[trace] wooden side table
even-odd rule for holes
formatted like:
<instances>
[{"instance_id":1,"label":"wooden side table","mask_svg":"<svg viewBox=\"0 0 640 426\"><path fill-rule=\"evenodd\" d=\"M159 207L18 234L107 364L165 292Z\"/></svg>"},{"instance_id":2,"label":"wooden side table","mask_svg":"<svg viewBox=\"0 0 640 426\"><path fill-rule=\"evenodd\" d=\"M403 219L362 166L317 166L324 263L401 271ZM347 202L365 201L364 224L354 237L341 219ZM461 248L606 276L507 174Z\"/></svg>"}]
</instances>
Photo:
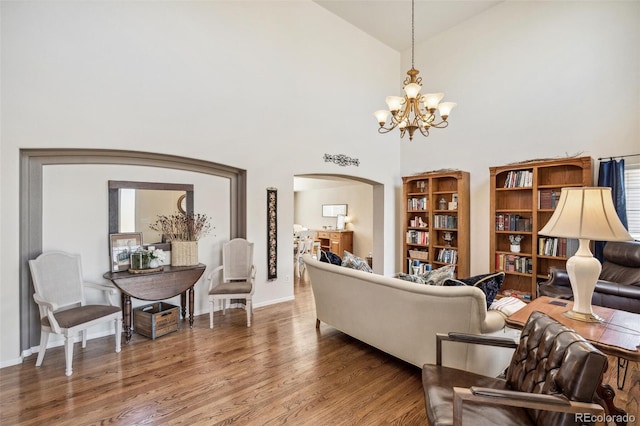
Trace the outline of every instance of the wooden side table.
<instances>
[{"instance_id":1,"label":"wooden side table","mask_svg":"<svg viewBox=\"0 0 640 426\"><path fill-rule=\"evenodd\" d=\"M162 271L140 274L132 274L127 271L117 272L108 272L103 275L104 278L111 280L122 293L123 326L125 334L125 344L130 342L132 334L132 314L131 297L142 300L151 301L166 299L179 295L181 296L181 311L183 319L186 319L187 292L189 301L189 325L193 328L194 296L194 286L205 271L206 265L200 264L192 266L178 266L165 265Z\"/></svg>"},{"instance_id":2,"label":"wooden side table","mask_svg":"<svg viewBox=\"0 0 640 426\"><path fill-rule=\"evenodd\" d=\"M530 314L535 311L543 312L566 326L574 330L605 354L614 356L627 361L640 361L640 314L598 306L593 306L593 312L602 318L603 322L588 322L578 321L565 316L564 313L572 309L573 302L562 299L557 299L543 296L537 298L518 311L507 318L505 323L510 327L522 329ZM607 405L608 413L623 418L625 412L614 405L613 400L615 393L611 386L602 384L597 393ZM624 422L615 422L619 425L627 424ZM620 374L620 362L618 368L618 377Z\"/></svg>"}]
</instances>

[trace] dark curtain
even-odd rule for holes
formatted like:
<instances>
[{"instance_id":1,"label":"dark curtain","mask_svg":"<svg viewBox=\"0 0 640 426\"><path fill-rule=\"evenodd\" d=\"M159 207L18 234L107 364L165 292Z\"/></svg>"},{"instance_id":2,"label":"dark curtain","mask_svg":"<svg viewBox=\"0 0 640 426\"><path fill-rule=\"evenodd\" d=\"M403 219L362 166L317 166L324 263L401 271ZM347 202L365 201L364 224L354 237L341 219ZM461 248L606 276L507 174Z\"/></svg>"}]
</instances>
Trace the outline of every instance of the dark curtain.
<instances>
[{"instance_id":1,"label":"dark curtain","mask_svg":"<svg viewBox=\"0 0 640 426\"><path fill-rule=\"evenodd\" d=\"M627 230L628 226L626 211L626 201L624 175L625 163L623 159L617 161L612 159L610 161L600 162L599 166L598 181L598 186L603 187L611 187L613 202L620 220ZM604 257L603 253L605 242L597 241L595 244L595 251L594 256L602 262L604 261Z\"/></svg>"}]
</instances>

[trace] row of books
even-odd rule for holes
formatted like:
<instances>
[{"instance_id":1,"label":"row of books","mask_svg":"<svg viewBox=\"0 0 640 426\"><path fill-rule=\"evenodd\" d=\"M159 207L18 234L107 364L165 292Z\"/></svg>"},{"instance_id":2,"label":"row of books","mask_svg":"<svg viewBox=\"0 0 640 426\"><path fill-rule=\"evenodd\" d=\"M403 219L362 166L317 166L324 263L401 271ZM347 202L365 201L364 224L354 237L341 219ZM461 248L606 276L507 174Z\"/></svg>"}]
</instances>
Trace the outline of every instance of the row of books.
<instances>
[{"instance_id":1,"label":"row of books","mask_svg":"<svg viewBox=\"0 0 640 426\"><path fill-rule=\"evenodd\" d=\"M532 216L524 217L518 214L501 213L496 215L495 224L495 229L499 231L509 231L532 232Z\"/></svg>"},{"instance_id":2,"label":"row of books","mask_svg":"<svg viewBox=\"0 0 640 426\"><path fill-rule=\"evenodd\" d=\"M529 257L525 257L516 255L500 253L496 253L496 263L495 261L496 270L499 270L507 272L514 272L531 274L533 269L532 264L532 259Z\"/></svg>"},{"instance_id":3,"label":"row of books","mask_svg":"<svg viewBox=\"0 0 640 426\"><path fill-rule=\"evenodd\" d=\"M552 189L544 189L538 191L538 209L555 209L560 196L560 192Z\"/></svg>"},{"instance_id":4,"label":"row of books","mask_svg":"<svg viewBox=\"0 0 640 426\"><path fill-rule=\"evenodd\" d=\"M437 256L437 261L440 262L451 264L456 264L457 262L457 250L455 249L440 249Z\"/></svg>"},{"instance_id":5,"label":"row of books","mask_svg":"<svg viewBox=\"0 0 640 426\"><path fill-rule=\"evenodd\" d=\"M422 197L420 198L412 198L408 199L408 205L407 207L409 211L423 211L427 210L427 205L428 201L427 197Z\"/></svg>"},{"instance_id":6,"label":"row of books","mask_svg":"<svg viewBox=\"0 0 640 426\"><path fill-rule=\"evenodd\" d=\"M406 243L410 244L429 245L429 232L413 230L409 230L406 234Z\"/></svg>"},{"instance_id":7,"label":"row of books","mask_svg":"<svg viewBox=\"0 0 640 426\"><path fill-rule=\"evenodd\" d=\"M533 176L533 172L530 170L518 170L516 171L509 171L505 181L504 188L528 187L532 187Z\"/></svg>"},{"instance_id":8,"label":"row of books","mask_svg":"<svg viewBox=\"0 0 640 426\"><path fill-rule=\"evenodd\" d=\"M411 274L418 275L423 275L427 272L432 270L432 265L427 262L412 260L408 260L408 267L407 271Z\"/></svg>"},{"instance_id":9,"label":"row of books","mask_svg":"<svg viewBox=\"0 0 640 426\"><path fill-rule=\"evenodd\" d=\"M579 243L578 239L571 239L552 237L539 237L538 242L538 255L551 256L569 257L573 256L578 249Z\"/></svg>"},{"instance_id":10,"label":"row of books","mask_svg":"<svg viewBox=\"0 0 640 426\"><path fill-rule=\"evenodd\" d=\"M436 228L440 228L457 229L457 216L449 215L433 215L433 226Z\"/></svg>"}]
</instances>

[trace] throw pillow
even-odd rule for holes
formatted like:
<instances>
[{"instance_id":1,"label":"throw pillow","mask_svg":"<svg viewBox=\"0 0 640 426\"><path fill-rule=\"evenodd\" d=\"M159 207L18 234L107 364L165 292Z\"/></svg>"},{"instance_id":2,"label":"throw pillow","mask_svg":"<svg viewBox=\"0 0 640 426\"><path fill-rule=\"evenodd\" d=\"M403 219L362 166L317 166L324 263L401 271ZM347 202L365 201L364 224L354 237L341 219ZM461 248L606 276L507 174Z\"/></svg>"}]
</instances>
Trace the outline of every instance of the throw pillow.
<instances>
[{"instance_id":1,"label":"throw pillow","mask_svg":"<svg viewBox=\"0 0 640 426\"><path fill-rule=\"evenodd\" d=\"M486 297L487 309L490 307L504 281L505 273L503 272L498 272L494 273L484 274L462 279L447 279L443 285L448 286L463 286L465 285L478 287L484 292Z\"/></svg>"},{"instance_id":2,"label":"throw pillow","mask_svg":"<svg viewBox=\"0 0 640 426\"><path fill-rule=\"evenodd\" d=\"M320 251L320 259L318 259L322 262L329 263L334 265L341 266L342 264L342 259L336 254L332 252L328 251Z\"/></svg>"},{"instance_id":3,"label":"throw pillow","mask_svg":"<svg viewBox=\"0 0 640 426\"><path fill-rule=\"evenodd\" d=\"M455 265L447 265L428 272L422 275L422 280L423 278L425 284L438 286L443 285L444 281L448 279L453 278L455 270Z\"/></svg>"},{"instance_id":4,"label":"throw pillow","mask_svg":"<svg viewBox=\"0 0 640 426\"><path fill-rule=\"evenodd\" d=\"M344 251L344 254L342 260L342 266L371 273L373 272L366 261L366 260L354 255L348 251Z\"/></svg>"},{"instance_id":5,"label":"throw pillow","mask_svg":"<svg viewBox=\"0 0 640 426\"><path fill-rule=\"evenodd\" d=\"M417 275L413 275L404 273L397 273L396 278L412 282L421 284L425 284L425 282L423 278Z\"/></svg>"}]
</instances>

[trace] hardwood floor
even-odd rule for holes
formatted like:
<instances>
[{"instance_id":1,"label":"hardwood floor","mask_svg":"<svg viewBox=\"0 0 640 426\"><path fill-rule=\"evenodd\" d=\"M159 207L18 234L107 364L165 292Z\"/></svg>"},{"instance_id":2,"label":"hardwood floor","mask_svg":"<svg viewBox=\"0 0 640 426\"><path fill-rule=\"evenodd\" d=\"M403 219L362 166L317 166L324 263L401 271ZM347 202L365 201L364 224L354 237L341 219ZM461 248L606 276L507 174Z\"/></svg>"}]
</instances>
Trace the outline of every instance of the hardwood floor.
<instances>
[{"instance_id":1,"label":"hardwood floor","mask_svg":"<svg viewBox=\"0 0 640 426\"><path fill-rule=\"evenodd\" d=\"M296 301L255 309L253 327L247 328L244 310L229 310L226 316L216 313L216 329L208 329L208 315L198 316L192 330L182 321L182 329L153 341L135 333L131 342L119 354L113 353L113 336L88 341L86 350L75 344L74 376L65 377L63 347L48 349L42 368L34 367L36 355L31 356L21 364L0 370L0 425L176 424L237 425L425 425L426 420L419 368L400 361L343 334L324 324L317 332L312 297L308 282L296 283ZM640 397L640 373L637 363L630 366L625 392L616 391L618 404L637 416ZM609 380L615 386L615 374Z\"/></svg>"},{"instance_id":2,"label":"hardwood floor","mask_svg":"<svg viewBox=\"0 0 640 426\"><path fill-rule=\"evenodd\" d=\"M19 424L30 425L140 424L271 425L287 424L305 425L394 424L399 425L426 424L419 369L387 355L349 337L324 324L316 331L312 296L307 282L296 284L296 301L255 309L252 327L247 329L245 311L239 309L228 311L226 316L216 313L216 329L208 329L208 314L197 317L193 330L181 322L182 329L152 341L135 333L129 345L124 345L121 354L114 353L114 336L91 340L84 351L77 342L74 354L74 374L69 378L64 375L63 347L48 349L41 368L35 368L35 354L20 365L0 369L0 424L5 425Z\"/></svg>"}]
</instances>

